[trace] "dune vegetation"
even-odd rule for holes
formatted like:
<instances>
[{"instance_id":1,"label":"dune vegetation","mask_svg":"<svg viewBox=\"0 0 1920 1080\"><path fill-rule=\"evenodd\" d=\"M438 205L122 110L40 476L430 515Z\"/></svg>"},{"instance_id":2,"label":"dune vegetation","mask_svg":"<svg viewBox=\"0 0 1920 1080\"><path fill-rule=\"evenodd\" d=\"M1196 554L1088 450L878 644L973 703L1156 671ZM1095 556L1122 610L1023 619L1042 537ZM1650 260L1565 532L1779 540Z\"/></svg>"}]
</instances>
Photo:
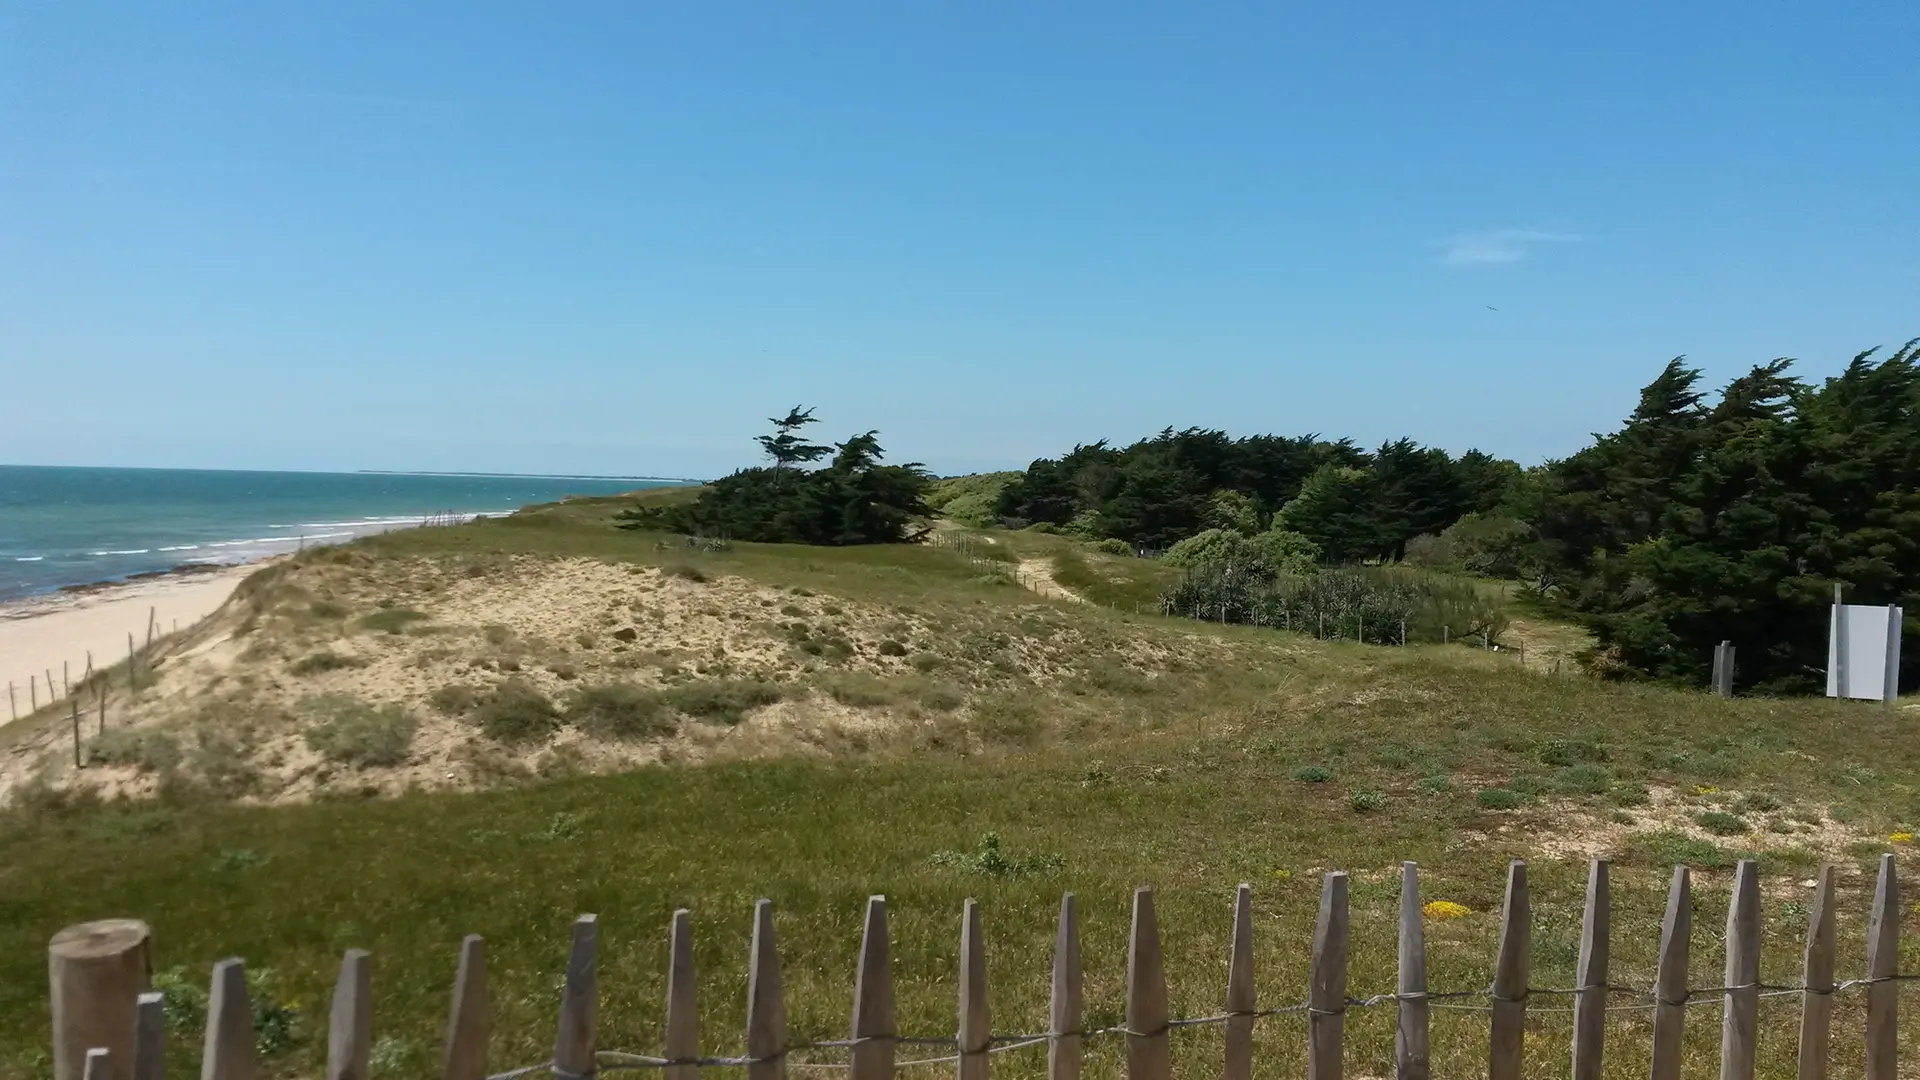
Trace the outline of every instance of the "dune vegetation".
<instances>
[{"instance_id":1,"label":"dune vegetation","mask_svg":"<svg viewBox=\"0 0 1920 1080\"><path fill-rule=\"evenodd\" d=\"M1064 890L1084 907L1089 1022L1118 1022L1129 891L1155 885L1176 1013L1211 1014L1221 1002L1234 885L1253 884L1262 1001L1300 1000L1321 872L1353 872L1353 991L1390 990L1399 861L1419 860L1427 897L1465 909L1429 927L1436 988L1487 984L1505 862L1528 858L1535 888L1535 984L1570 985L1587 858L1615 859L1615 981L1648 984L1668 867L1683 860L1698 869L1695 985L1717 982L1721 907L1735 858L1757 857L1766 879L1766 979L1796 978L1809 875L1825 860L1841 864L1843 974L1858 974L1869 864L1920 820L1916 751L1903 711L1827 700L1732 699L1579 675L1579 633L1509 599L1510 634L1538 642L1523 668L1516 650L1358 644L1156 614L1176 570L1060 534L958 528L1003 565L1041 568L1070 595L1044 599L950 546L711 544L616 525L635 498L572 500L470 525L413 530L312 552L261 570L215 619L166 643L138 692L110 691L107 733L85 739L87 767L74 771L64 723L9 732L0 846L0 1077L42 1076L48 1019L41 949L60 925L113 914L148 919L174 1015L170 1071L196 1065L198 991L215 959L244 955L255 978L267 1075L313 1075L324 1057L325 1003L342 948L373 950L379 1076L435 1069L457 943L465 932L487 936L495 1009L494 1068L538 1063L549 1051L569 920L583 910L602 916L602 1046L658 1050L669 913L693 909L707 1047L737 1053L751 901L774 900L795 1039L845 1035L864 898L890 897L902 1032L951 1033L960 903L976 896L985 912L996 1031L1043 1026L1053 917ZM1434 1024L1436 1071L1459 1075L1482 1067L1484 1020L1450 1013ZM1351 1072L1387 1074L1392 1014L1375 1008L1348 1017ZM1302 1027L1279 1017L1259 1028L1260 1076L1301 1070ZM1543 1013L1531 1023L1528 1075L1565 1074L1567 1018ZM1608 1075L1645 1072L1645 1013L1618 1014ZM1791 1074L1789 1006L1770 1004L1761 1053L1766 1075ZM1193 1074L1220 1052L1217 1028L1176 1035L1178 1069ZM1025 1050L995 1058L995 1074L1039 1076L1045 1055ZM1851 1062L1857 1013L1842 1010L1835 1064ZM1712 1055L1718 1024L1690 1024L1692 1053ZM1119 1046L1093 1046L1092 1075L1114 1074Z\"/></svg>"}]
</instances>

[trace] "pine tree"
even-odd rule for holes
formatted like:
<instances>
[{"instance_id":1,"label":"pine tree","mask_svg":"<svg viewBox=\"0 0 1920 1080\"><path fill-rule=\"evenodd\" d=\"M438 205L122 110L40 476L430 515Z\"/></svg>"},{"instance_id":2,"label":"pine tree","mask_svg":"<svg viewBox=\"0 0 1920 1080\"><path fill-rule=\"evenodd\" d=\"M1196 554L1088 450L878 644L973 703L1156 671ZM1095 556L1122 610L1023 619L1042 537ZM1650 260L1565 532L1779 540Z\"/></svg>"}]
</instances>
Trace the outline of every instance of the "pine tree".
<instances>
[{"instance_id":1,"label":"pine tree","mask_svg":"<svg viewBox=\"0 0 1920 1080\"><path fill-rule=\"evenodd\" d=\"M800 433L806 426L817 422L813 415L813 409L794 406L785 418L768 418L775 428L774 434L760 436L755 439L772 460L776 471L816 461L831 451L830 447L808 443L801 438Z\"/></svg>"}]
</instances>

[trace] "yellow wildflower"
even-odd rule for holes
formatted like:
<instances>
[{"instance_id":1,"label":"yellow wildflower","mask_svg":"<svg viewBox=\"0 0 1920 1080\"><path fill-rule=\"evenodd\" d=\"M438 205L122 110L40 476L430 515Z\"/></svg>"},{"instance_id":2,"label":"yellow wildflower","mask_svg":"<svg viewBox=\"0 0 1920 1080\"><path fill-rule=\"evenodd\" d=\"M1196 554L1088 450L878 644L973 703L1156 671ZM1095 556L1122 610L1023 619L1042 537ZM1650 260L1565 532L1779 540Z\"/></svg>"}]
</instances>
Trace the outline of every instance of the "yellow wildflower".
<instances>
[{"instance_id":1,"label":"yellow wildflower","mask_svg":"<svg viewBox=\"0 0 1920 1080\"><path fill-rule=\"evenodd\" d=\"M1465 906L1451 901L1438 900L1426 903L1422 909L1423 913L1427 918L1435 920L1445 920L1459 918L1471 914L1471 910Z\"/></svg>"},{"instance_id":2,"label":"yellow wildflower","mask_svg":"<svg viewBox=\"0 0 1920 1080\"><path fill-rule=\"evenodd\" d=\"M1292 872L1289 868L1279 868L1271 871L1270 876L1276 880L1283 881L1291 880Z\"/></svg>"},{"instance_id":3,"label":"yellow wildflower","mask_svg":"<svg viewBox=\"0 0 1920 1080\"><path fill-rule=\"evenodd\" d=\"M1693 790L1693 794L1697 796L1703 796L1717 794L1720 789L1715 786L1709 785L1698 785Z\"/></svg>"},{"instance_id":4,"label":"yellow wildflower","mask_svg":"<svg viewBox=\"0 0 1920 1080\"><path fill-rule=\"evenodd\" d=\"M1913 841L1914 837L1914 833L1909 831L1897 831L1889 835L1889 840L1894 843L1909 843Z\"/></svg>"}]
</instances>

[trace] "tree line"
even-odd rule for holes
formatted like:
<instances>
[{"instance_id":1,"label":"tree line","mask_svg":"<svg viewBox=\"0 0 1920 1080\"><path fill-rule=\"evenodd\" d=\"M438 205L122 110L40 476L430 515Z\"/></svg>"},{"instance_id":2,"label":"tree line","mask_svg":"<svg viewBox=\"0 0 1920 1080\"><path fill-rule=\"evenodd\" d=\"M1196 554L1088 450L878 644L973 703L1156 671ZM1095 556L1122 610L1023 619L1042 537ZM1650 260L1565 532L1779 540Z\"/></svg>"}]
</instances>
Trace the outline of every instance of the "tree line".
<instances>
[{"instance_id":1,"label":"tree line","mask_svg":"<svg viewBox=\"0 0 1920 1080\"><path fill-rule=\"evenodd\" d=\"M1818 692L1825 682L1828 612L1834 585L1844 586L1850 603L1913 605L1920 577L1920 338L1879 360L1872 350L1857 355L1841 374L1816 384L1794 377L1787 359L1762 363L1710 396L1682 357L1667 364L1619 428L1569 457L1528 468L1474 449L1457 456L1401 438L1368 453L1348 440L1264 435L1238 438L1208 429L1169 430L1120 448L1101 441L1034 463L1002 488L997 509L1006 527L1038 526L1160 551L1186 566L1227 559L1296 572L1303 558L1317 565L1405 563L1519 580L1536 599L1582 621L1596 636L1595 670L1705 685L1715 643L1735 642L1742 688L1771 693ZM1903 658L1902 686L1911 686L1918 661Z\"/></svg>"}]
</instances>

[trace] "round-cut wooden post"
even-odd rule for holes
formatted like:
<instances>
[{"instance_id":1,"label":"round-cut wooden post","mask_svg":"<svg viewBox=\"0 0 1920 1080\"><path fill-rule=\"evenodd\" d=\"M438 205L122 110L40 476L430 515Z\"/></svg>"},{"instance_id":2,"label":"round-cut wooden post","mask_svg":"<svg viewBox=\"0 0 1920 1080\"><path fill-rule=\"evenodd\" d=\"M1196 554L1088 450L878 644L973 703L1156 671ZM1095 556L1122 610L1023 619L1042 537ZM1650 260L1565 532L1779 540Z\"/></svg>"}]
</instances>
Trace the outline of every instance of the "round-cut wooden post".
<instances>
[{"instance_id":1,"label":"round-cut wooden post","mask_svg":"<svg viewBox=\"0 0 1920 1080\"><path fill-rule=\"evenodd\" d=\"M120 919L85 923L67 927L53 936L48 948L55 1080L84 1080L88 1050L101 1047L109 1051L107 1074L114 1080L127 1080L134 1057L135 1016L138 996L151 988L150 932L144 922Z\"/></svg>"}]
</instances>

